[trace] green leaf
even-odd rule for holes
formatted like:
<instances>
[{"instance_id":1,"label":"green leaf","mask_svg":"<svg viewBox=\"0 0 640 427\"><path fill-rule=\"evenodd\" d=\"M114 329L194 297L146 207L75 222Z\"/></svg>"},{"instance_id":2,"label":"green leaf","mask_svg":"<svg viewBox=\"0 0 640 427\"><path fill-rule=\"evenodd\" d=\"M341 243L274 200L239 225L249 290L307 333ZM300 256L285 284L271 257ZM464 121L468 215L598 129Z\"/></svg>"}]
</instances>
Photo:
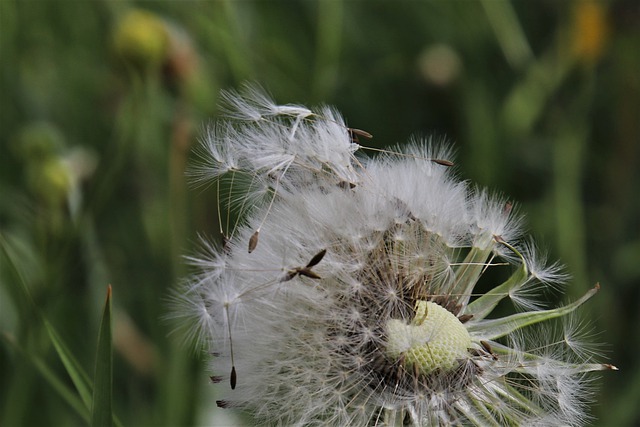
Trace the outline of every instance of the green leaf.
<instances>
[{"instance_id":1,"label":"green leaf","mask_svg":"<svg viewBox=\"0 0 640 427\"><path fill-rule=\"evenodd\" d=\"M79 394L87 409L91 408L91 397L93 388L89 376L78 361L73 355L51 324L41 315L45 327L57 353Z\"/></svg>"},{"instance_id":2,"label":"green leaf","mask_svg":"<svg viewBox=\"0 0 640 427\"><path fill-rule=\"evenodd\" d=\"M112 307L111 298L111 287L109 284L107 292L107 296L100 327L97 350L94 381L93 401L91 419L91 425L94 427L113 426L112 399L112 376L113 364L111 318Z\"/></svg>"},{"instance_id":3,"label":"green leaf","mask_svg":"<svg viewBox=\"0 0 640 427\"><path fill-rule=\"evenodd\" d=\"M472 247L464 260L460 263L455 272L456 280L451 292L452 295L459 295L459 303L463 305L467 304L473 290L479 278L487 267L487 260L491 254L494 247L493 243L484 248L476 247Z\"/></svg>"},{"instance_id":4,"label":"green leaf","mask_svg":"<svg viewBox=\"0 0 640 427\"><path fill-rule=\"evenodd\" d=\"M484 320L474 324L470 322L468 326L468 331L472 335L474 340L492 340L501 337L526 326L566 315L572 312L588 300L599 290L600 286L597 285L587 292L584 296L570 304L554 309L520 313L498 319Z\"/></svg>"},{"instance_id":5,"label":"green leaf","mask_svg":"<svg viewBox=\"0 0 640 427\"><path fill-rule=\"evenodd\" d=\"M531 353L513 349L499 343L492 341L491 344L492 351L499 356L507 358L516 357L520 358L522 362L515 366L513 371L529 375L538 375L541 366L549 365L549 358ZM611 364L605 363L581 363L567 362L559 360L554 360L553 363L556 369L561 368L566 375L574 375L596 371L612 370L617 371L617 367Z\"/></svg>"},{"instance_id":6,"label":"green leaf","mask_svg":"<svg viewBox=\"0 0 640 427\"><path fill-rule=\"evenodd\" d=\"M7 260L13 274L16 279L17 287L24 298L32 308L35 315L40 318L44 325L57 353L65 367L81 398L85 405L87 410L91 407L92 384L90 379L78 361L64 343L54 328L47 320L42 312L35 303L29 291L29 288L14 259L11 252L9 242L0 233L0 247L2 247L4 255Z\"/></svg>"},{"instance_id":7,"label":"green leaf","mask_svg":"<svg viewBox=\"0 0 640 427\"><path fill-rule=\"evenodd\" d=\"M485 318L495 307L502 299L509 295L511 291L520 287L529 280L528 271L524 262L523 262L519 268L502 284L492 289L471 303L464 312L464 314L473 315L473 320L480 320Z\"/></svg>"}]
</instances>

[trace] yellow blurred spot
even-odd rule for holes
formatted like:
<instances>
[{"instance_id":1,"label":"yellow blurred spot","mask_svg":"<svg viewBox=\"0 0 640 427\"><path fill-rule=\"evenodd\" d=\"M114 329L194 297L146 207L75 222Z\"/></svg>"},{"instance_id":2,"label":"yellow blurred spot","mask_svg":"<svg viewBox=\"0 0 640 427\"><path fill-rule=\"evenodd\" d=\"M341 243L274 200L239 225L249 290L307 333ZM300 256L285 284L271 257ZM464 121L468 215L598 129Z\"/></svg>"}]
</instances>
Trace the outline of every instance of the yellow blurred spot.
<instances>
[{"instance_id":1,"label":"yellow blurred spot","mask_svg":"<svg viewBox=\"0 0 640 427\"><path fill-rule=\"evenodd\" d=\"M573 11L572 40L572 52L577 59L589 64L597 62L602 55L608 36L609 28L605 10L601 2L590 0L578 0L575 5Z\"/></svg>"},{"instance_id":2,"label":"yellow blurred spot","mask_svg":"<svg viewBox=\"0 0 640 427\"><path fill-rule=\"evenodd\" d=\"M67 167L58 157L51 156L46 159L29 165L27 174L28 184L32 191L48 206L53 207L64 205L68 194L72 184L72 178Z\"/></svg>"},{"instance_id":3,"label":"yellow blurred spot","mask_svg":"<svg viewBox=\"0 0 640 427\"><path fill-rule=\"evenodd\" d=\"M136 66L146 67L157 67L165 61L168 48L168 37L166 25L164 21L152 13L141 10L132 10L123 17L117 27L114 34L113 43L115 51L124 61Z\"/></svg>"}]
</instances>

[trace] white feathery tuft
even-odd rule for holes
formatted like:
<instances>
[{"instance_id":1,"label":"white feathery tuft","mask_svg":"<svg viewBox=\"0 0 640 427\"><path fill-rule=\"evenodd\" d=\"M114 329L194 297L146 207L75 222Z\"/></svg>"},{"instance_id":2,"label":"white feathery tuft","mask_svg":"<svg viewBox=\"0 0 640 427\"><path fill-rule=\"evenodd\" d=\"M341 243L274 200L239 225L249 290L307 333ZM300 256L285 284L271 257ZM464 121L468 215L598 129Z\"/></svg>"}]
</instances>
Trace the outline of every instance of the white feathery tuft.
<instances>
[{"instance_id":1,"label":"white feathery tuft","mask_svg":"<svg viewBox=\"0 0 640 427\"><path fill-rule=\"evenodd\" d=\"M587 420L586 407L592 398L589 372L614 368L597 362L598 350L585 344L584 328L574 312L598 291L598 286L576 301L554 308L545 308L539 298L567 279L558 264L549 264L530 241L521 242L522 222L507 200L461 181L452 172L451 147L432 140L413 140L409 145L388 150L368 148L359 142L370 135L347 127L339 112L329 107L311 109L296 105L277 105L257 87L247 86L242 93L224 92L226 120L209 128L198 152L200 163L191 170L195 184L215 183L218 194L220 233L226 239L220 247L203 241L200 253L186 259L197 271L175 292L172 317L179 322L178 332L205 350L214 379L226 378L218 406L247 410L260 425L304 426L315 425L581 425ZM517 310L500 318L493 311L504 299L510 299ZM379 151L374 157L355 156L361 151ZM563 328L545 327L558 321Z\"/></svg>"}]
</instances>

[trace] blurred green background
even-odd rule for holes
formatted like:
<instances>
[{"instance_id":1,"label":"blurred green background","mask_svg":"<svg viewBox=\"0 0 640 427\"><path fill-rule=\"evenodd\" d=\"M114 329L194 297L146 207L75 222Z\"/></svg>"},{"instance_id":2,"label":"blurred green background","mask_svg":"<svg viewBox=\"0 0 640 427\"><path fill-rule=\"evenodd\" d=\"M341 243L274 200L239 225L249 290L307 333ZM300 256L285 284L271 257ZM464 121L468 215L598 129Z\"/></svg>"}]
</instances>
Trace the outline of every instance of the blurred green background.
<instances>
[{"instance_id":1,"label":"blurred green background","mask_svg":"<svg viewBox=\"0 0 640 427\"><path fill-rule=\"evenodd\" d=\"M36 310L41 311L88 373L93 373L100 318L108 283L113 285L114 411L124 426L226 425L229 413L215 407L216 394L197 356L174 335L164 318L169 291L187 272L180 256L192 252L199 233L216 235L215 193L190 189L183 173L204 124L217 117L218 90L257 81L281 103L332 104L342 111L349 125L373 133L372 145L380 147L406 142L412 135L446 137L455 143L459 175L510 196L527 215L529 228L553 259L560 258L574 278L566 291L573 299L600 281L602 289L582 313L594 326L595 340L605 342L603 358L621 369L595 377L598 389L594 426L640 425L640 195L640 3L636 1L334 1L0 1L0 244L0 418L0 426L82 425L86 422L68 403L60 389L73 387ZM17 281L26 284L37 308L29 303Z\"/></svg>"}]
</instances>

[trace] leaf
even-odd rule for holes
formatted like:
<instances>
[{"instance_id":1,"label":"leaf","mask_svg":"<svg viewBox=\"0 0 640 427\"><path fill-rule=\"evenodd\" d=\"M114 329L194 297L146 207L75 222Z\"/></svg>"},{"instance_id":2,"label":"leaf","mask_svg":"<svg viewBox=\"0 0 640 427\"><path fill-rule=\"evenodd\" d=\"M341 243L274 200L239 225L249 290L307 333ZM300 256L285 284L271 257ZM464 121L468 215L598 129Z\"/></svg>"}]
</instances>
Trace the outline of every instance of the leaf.
<instances>
[{"instance_id":1,"label":"leaf","mask_svg":"<svg viewBox=\"0 0 640 427\"><path fill-rule=\"evenodd\" d=\"M468 305L467 309L464 312L464 314L473 315L474 321L484 319L495 307L501 300L508 296L510 292L521 287L529 278L525 262L523 262L517 270L511 275L509 279L500 285L492 289Z\"/></svg>"},{"instance_id":2,"label":"leaf","mask_svg":"<svg viewBox=\"0 0 640 427\"><path fill-rule=\"evenodd\" d=\"M91 407L93 387L89 376L62 340L51 324L41 315L45 327L57 353L79 394L87 409Z\"/></svg>"},{"instance_id":3,"label":"leaf","mask_svg":"<svg viewBox=\"0 0 640 427\"><path fill-rule=\"evenodd\" d=\"M451 291L451 295L460 295L459 301L462 305L466 305L477 282L480 276L487 267L486 261L491 254L494 245L492 244L485 248L473 247L462 262L456 269L455 274L456 281Z\"/></svg>"},{"instance_id":4,"label":"leaf","mask_svg":"<svg viewBox=\"0 0 640 427\"><path fill-rule=\"evenodd\" d=\"M78 412L80 416L89 421L89 410L92 409L91 417L92 425L111 425L111 418L108 423L102 424L95 424L95 410L105 408L96 408L91 404L95 399L96 392L89 376L61 338L55 329L35 303L30 293L26 281L17 266L10 250L9 242L0 233L0 247L15 278L16 288L32 309L34 313L43 323L58 355L74 385L80 397L78 400L47 365L34 355L25 352L14 344L13 345L25 354L38 370L58 392L62 398L66 401ZM105 351L101 347L103 338L109 340L106 351L108 355L108 410L111 417L111 386L112 382L111 343L111 288L109 285L99 338L98 353L96 363L96 370L104 367L101 358ZM121 427L120 421L115 417L115 425ZM108 331L102 333L106 323ZM11 340L5 337L5 341L11 342ZM101 398L103 390L100 391ZM96 381L98 376L96 371ZM101 383L101 387L105 386Z\"/></svg>"},{"instance_id":5,"label":"leaf","mask_svg":"<svg viewBox=\"0 0 640 427\"><path fill-rule=\"evenodd\" d=\"M57 353L65 367L81 398L85 405L87 410L91 407L91 401L92 387L91 380L75 357L64 343L54 328L47 320L42 312L35 303L29 291L28 286L15 261L11 253L8 241L0 233L0 247L2 247L4 255L7 260L13 274L16 279L17 287L24 298L32 308L36 316L41 319L44 325Z\"/></svg>"},{"instance_id":6,"label":"leaf","mask_svg":"<svg viewBox=\"0 0 640 427\"><path fill-rule=\"evenodd\" d=\"M555 318L561 317L574 311L592 297L600 288L599 283L582 297L572 303L554 309L535 311L520 313L497 319L484 320L477 323L468 325L468 329L471 335L477 340L492 340L506 335L516 330L526 326Z\"/></svg>"},{"instance_id":7,"label":"leaf","mask_svg":"<svg viewBox=\"0 0 640 427\"><path fill-rule=\"evenodd\" d=\"M91 425L95 427L113 426L112 400L112 384L113 364L112 341L111 318L112 307L111 298L111 285L109 285L99 333L96 359L94 380L93 401L91 419Z\"/></svg>"}]
</instances>

